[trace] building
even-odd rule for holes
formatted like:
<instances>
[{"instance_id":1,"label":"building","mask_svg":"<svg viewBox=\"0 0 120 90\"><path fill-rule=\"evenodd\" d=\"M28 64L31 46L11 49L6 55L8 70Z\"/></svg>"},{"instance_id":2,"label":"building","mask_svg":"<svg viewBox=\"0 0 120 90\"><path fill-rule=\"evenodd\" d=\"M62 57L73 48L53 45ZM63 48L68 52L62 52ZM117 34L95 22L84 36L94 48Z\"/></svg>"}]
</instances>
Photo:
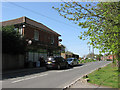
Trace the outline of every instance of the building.
<instances>
[{"instance_id":1,"label":"building","mask_svg":"<svg viewBox=\"0 0 120 90\"><path fill-rule=\"evenodd\" d=\"M116 55L105 55L101 57L101 60L111 60L116 59Z\"/></svg>"},{"instance_id":2,"label":"building","mask_svg":"<svg viewBox=\"0 0 120 90\"><path fill-rule=\"evenodd\" d=\"M35 62L39 60L39 57L43 56L45 60L47 57L48 56L59 56L60 54L60 47L58 46L59 44L59 36L61 36L61 35L52 30L46 26L40 23L26 17L21 17L16 19L5 21L2 22L2 26L13 25L15 26L15 30L19 30L19 34L20 33L22 37L24 37L27 43L28 43L25 57L25 62L32 61L30 62Z\"/></svg>"},{"instance_id":3,"label":"building","mask_svg":"<svg viewBox=\"0 0 120 90\"><path fill-rule=\"evenodd\" d=\"M68 51L64 53L61 53L61 56L66 59L69 58L75 58L79 59L79 55L73 53L69 51Z\"/></svg>"},{"instance_id":4,"label":"building","mask_svg":"<svg viewBox=\"0 0 120 90\"><path fill-rule=\"evenodd\" d=\"M59 44L59 45L61 49L61 53L65 53L65 51L66 47L60 43Z\"/></svg>"}]
</instances>

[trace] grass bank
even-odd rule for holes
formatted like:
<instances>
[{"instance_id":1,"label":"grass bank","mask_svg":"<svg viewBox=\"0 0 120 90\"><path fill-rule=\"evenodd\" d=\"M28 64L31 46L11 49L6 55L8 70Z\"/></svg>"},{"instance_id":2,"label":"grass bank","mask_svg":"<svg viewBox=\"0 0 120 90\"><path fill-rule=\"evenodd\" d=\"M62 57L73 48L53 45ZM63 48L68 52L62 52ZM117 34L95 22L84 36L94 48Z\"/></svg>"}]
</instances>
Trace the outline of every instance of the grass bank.
<instances>
[{"instance_id":1,"label":"grass bank","mask_svg":"<svg viewBox=\"0 0 120 90\"><path fill-rule=\"evenodd\" d=\"M89 77L90 81L87 81L90 83L99 85L104 86L106 86L114 88L120 88L120 86L118 86L118 68L119 67L115 66L115 64L111 64L107 65L107 66L93 72L89 74L88 75L88 79Z\"/></svg>"},{"instance_id":2,"label":"grass bank","mask_svg":"<svg viewBox=\"0 0 120 90\"><path fill-rule=\"evenodd\" d=\"M81 60L80 63L84 63L91 62L95 62L96 60L87 59L85 60Z\"/></svg>"}]
</instances>

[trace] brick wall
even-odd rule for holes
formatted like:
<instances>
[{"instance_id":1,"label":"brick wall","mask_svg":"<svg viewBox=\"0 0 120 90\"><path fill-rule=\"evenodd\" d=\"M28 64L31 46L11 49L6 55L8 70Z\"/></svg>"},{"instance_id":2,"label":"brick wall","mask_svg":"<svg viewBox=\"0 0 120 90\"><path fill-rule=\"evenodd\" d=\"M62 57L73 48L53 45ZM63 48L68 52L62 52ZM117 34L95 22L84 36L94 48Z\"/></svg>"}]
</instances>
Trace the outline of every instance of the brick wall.
<instances>
[{"instance_id":1,"label":"brick wall","mask_svg":"<svg viewBox=\"0 0 120 90\"><path fill-rule=\"evenodd\" d=\"M30 39L34 39L34 30L38 30L39 32L39 41L45 43L50 44L51 43L51 39L50 39L53 34L54 38L54 45L57 46L58 46L58 36L49 32L45 31L41 30L43 29L36 28L32 26L28 25L26 25L26 27L24 29L24 33L25 37Z\"/></svg>"}]
</instances>

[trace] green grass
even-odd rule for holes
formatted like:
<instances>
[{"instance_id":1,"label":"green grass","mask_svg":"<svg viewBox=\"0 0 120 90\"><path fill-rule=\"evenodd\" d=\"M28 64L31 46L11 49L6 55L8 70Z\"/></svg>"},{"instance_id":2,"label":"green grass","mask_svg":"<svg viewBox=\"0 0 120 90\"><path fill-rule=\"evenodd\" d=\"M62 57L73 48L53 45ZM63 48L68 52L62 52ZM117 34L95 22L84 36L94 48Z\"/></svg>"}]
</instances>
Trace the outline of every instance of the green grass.
<instances>
[{"instance_id":1,"label":"green grass","mask_svg":"<svg viewBox=\"0 0 120 90\"><path fill-rule=\"evenodd\" d=\"M85 63L97 61L95 60L88 59L86 60L81 60L80 63Z\"/></svg>"},{"instance_id":2,"label":"green grass","mask_svg":"<svg viewBox=\"0 0 120 90\"><path fill-rule=\"evenodd\" d=\"M106 66L107 67L102 68L99 70L97 70L89 74L88 76L90 80L89 83L95 84L103 86L106 86L114 88L118 88L118 69L114 64L110 64ZM120 86L119 87L120 89Z\"/></svg>"}]
</instances>

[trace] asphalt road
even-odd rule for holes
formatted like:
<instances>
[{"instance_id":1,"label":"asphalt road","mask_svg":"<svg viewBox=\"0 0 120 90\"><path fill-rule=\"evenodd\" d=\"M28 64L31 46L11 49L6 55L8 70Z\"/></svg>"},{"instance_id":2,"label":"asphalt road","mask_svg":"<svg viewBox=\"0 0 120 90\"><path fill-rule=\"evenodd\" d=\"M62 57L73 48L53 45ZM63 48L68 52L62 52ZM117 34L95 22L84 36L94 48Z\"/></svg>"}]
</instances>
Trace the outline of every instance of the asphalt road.
<instances>
[{"instance_id":1,"label":"asphalt road","mask_svg":"<svg viewBox=\"0 0 120 90\"><path fill-rule=\"evenodd\" d=\"M2 81L2 88L63 88L71 83L78 78L79 78L84 75L98 68L108 64L112 62L109 61L96 61L98 62L93 62L87 63L83 65L76 66L72 68L68 69L56 70L49 70L44 72L31 74L32 75L27 75L20 77L13 78L9 79L6 79Z\"/></svg>"}]
</instances>

